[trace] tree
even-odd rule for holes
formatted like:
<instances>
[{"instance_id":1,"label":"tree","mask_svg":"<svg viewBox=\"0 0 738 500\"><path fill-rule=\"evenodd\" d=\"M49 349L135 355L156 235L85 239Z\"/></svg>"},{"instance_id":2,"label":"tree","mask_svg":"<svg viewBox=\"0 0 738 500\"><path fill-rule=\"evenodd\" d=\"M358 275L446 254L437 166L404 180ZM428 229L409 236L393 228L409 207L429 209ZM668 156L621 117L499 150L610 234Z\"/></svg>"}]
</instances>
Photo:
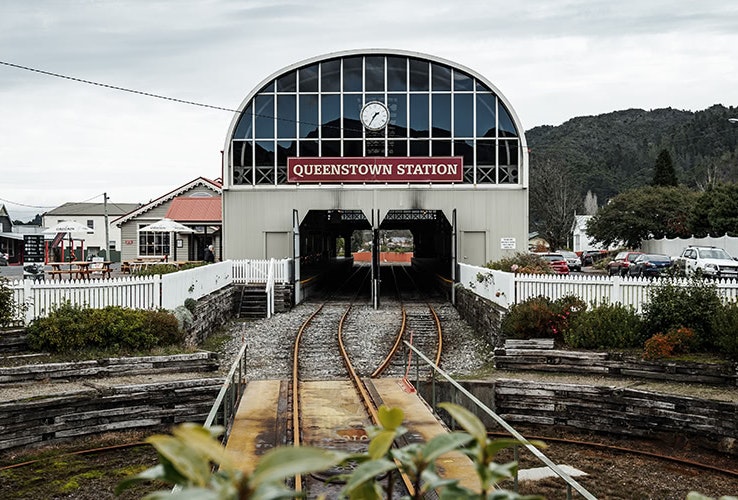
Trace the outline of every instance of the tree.
<instances>
[{"instance_id":1,"label":"tree","mask_svg":"<svg viewBox=\"0 0 738 500\"><path fill-rule=\"evenodd\" d=\"M588 190L584 202L584 207L585 215L595 215L597 211L598 207L597 195L592 193L592 192Z\"/></svg>"},{"instance_id":2,"label":"tree","mask_svg":"<svg viewBox=\"0 0 738 500\"><path fill-rule=\"evenodd\" d=\"M733 183L729 184L719 184L714 187L703 192L697 198L689 219L689 225L694 236L703 237L710 235L721 236L725 234L738 235L738 184Z\"/></svg>"},{"instance_id":3,"label":"tree","mask_svg":"<svg viewBox=\"0 0 738 500\"><path fill-rule=\"evenodd\" d=\"M574 215L582 206L581 196L576 186L572 175L567 167L560 163L546 162L537 165L535 172L531 172L530 204L531 216L531 229L540 233L549 243L552 250L565 246L573 224Z\"/></svg>"},{"instance_id":4,"label":"tree","mask_svg":"<svg viewBox=\"0 0 738 500\"><path fill-rule=\"evenodd\" d=\"M688 237L691 233L688 223L689 217L695 204L696 194L685 187L654 187L649 186L624 192L611 199L607 205L601 208L587 224L587 234L596 241L606 246L621 245L631 248L639 248L643 239L652 238L661 238Z\"/></svg>"},{"instance_id":5,"label":"tree","mask_svg":"<svg viewBox=\"0 0 738 500\"><path fill-rule=\"evenodd\" d=\"M662 149L655 163L654 175L652 183L652 186L678 186L678 181L672 159L670 154L666 149Z\"/></svg>"}]
</instances>

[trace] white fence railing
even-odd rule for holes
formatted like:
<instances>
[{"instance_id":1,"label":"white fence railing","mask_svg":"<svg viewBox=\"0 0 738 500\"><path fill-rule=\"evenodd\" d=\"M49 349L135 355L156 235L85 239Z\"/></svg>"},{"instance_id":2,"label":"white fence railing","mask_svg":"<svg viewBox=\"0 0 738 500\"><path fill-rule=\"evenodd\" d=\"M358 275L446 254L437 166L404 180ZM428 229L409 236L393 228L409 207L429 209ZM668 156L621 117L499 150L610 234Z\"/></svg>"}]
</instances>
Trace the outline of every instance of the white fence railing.
<instances>
[{"instance_id":1,"label":"white fence railing","mask_svg":"<svg viewBox=\"0 0 738 500\"><path fill-rule=\"evenodd\" d=\"M96 308L115 306L138 309L149 309L162 308L171 310L181 305L189 298L196 300L234 283L267 283L270 276L270 261L242 261L225 261L165 275L119 277L101 280L68 280L14 281L9 283L16 304L24 305L24 311L20 311L16 320L27 324L36 318L45 316L58 306L66 302L80 306ZM290 278L290 259L272 260L272 295L275 283L287 283ZM271 301L273 311L274 297Z\"/></svg>"},{"instance_id":2,"label":"white fence railing","mask_svg":"<svg viewBox=\"0 0 738 500\"><path fill-rule=\"evenodd\" d=\"M587 303L618 303L632 307L640 313L648 299L650 289L659 282L648 278L644 278L595 275L547 275L513 274L459 263L460 270L459 277L460 284L477 294L505 308L537 296L545 296L555 300L568 295L577 296ZM738 300L738 281L732 280L715 281L716 290L726 302ZM679 279L675 283L687 286L691 281L687 279Z\"/></svg>"}]
</instances>

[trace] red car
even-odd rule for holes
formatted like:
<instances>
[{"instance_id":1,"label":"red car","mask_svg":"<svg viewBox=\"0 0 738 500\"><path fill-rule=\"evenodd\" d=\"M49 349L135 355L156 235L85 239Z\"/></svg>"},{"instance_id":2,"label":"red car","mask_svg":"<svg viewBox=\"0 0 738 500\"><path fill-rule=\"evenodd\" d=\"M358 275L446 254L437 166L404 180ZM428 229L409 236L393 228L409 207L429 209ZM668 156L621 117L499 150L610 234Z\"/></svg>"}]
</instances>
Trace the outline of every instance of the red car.
<instances>
[{"instance_id":1,"label":"red car","mask_svg":"<svg viewBox=\"0 0 738 500\"><path fill-rule=\"evenodd\" d=\"M635 261L638 256L643 254L643 252L635 252L625 251L623 252L619 252L614 259L607 264L608 275L612 276L617 274L621 276L625 276L628 274L628 270L631 264Z\"/></svg>"},{"instance_id":2,"label":"red car","mask_svg":"<svg viewBox=\"0 0 738 500\"><path fill-rule=\"evenodd\" d=\"M555 273L560 274L569 274L569 268L567 262L565 258L562 254L554 253L536 253L541 257L549 262L549 264Z\"/></svg>"}]
</instances>

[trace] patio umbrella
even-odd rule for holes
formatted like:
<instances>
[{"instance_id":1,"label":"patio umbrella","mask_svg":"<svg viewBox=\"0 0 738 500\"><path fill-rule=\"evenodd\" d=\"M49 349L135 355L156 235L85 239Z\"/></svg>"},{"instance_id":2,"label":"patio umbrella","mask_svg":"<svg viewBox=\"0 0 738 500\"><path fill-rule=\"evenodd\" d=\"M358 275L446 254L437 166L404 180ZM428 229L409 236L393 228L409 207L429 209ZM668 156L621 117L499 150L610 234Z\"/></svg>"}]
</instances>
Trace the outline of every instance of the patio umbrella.
<instances>
[{"instance_id":1,"label":"patio umbrella","mask_svg":"<svg viewBox=\"0 0 738 500\"><path fill-rule=\"evenodd\" d=\"M176 262L176 239L177 233L193 233L194 230L169 218L165 218L139 229L142 232L167 232L174 233L173 257Z\"/></svg>"},{"instance_id":2,"label":"patio umbrella","mask_svg":"<svg viewBox=\"0 0 738 500\"><path fill-rule=\"evenodd\" d=\"M43 231L43 233L50 234L66 233L69 235L70 247L70 261L72 258L73 242L72 233L83 233L87 234L94 233L94 230L83 224L73 221L63 221Z\"/></svg>"}]
</instances>

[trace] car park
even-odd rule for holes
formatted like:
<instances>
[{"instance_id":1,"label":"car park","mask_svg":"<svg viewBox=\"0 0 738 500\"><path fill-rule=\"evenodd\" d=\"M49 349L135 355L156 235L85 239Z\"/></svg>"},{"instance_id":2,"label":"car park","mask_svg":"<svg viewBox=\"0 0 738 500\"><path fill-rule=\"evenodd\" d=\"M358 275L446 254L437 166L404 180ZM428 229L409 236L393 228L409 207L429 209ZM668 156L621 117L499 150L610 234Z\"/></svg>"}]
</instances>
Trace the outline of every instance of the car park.
<instances>
[{"instance_id":1,"label":"car park","mask_svg":"<svg viewBox=\"0 0 738 500\"><path fill-rule=\"evenodd\" d=\"M582 271L582 262L579 256L575 253L571 251L560 250L556 252L560 254L566 259L567 264L570 271Z\"/></svg>"},{"instance_id":2,"label":"car park","mask_svg":"<svg viewBox=\"0 0 738 500\"><path fill-rule=\"evenodd\" d=\"M628 272L629 266L638 256L643 254L643 252L624 251L618 253L613 260L610 261L607 265L608 276L618 275L625 276Z\"/></svg>"},{"instance_id":3,"label":"car park","mask_svg":"<svg viewBox=\"0 0 738 500\"><path fill-rule=\"evenodd\" d=\"M672 265L672 261L669 256L660 254L642 254L637 256L635 260L627 267L627 274L630 276L637 276L642 277L646 276L651 277L657 277L668 271Z\"/></svg>"},{"instance_id":4,"label":"car park","mask_svg":"<svg viewBox=\"0 0 738 500\"><path fill-rule=\"evenodd\" d=\"M557 274L569 274L569 268L566 260L563 255L559 253L547 252L542 253L536 253L548 262L552 270Z\"/></svg>"}]
</instances>

